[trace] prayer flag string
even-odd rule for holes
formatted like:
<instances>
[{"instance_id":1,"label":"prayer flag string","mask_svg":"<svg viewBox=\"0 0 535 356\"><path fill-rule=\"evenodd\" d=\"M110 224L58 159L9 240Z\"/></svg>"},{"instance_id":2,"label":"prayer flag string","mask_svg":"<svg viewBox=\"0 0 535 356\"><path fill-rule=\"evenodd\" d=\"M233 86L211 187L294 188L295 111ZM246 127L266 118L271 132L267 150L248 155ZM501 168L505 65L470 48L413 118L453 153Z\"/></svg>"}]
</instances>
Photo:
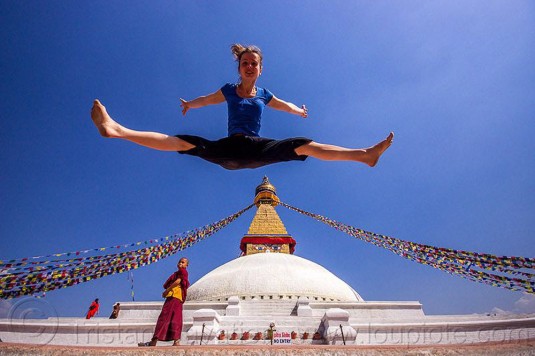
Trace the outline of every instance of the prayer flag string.
<instances>
[{"instance_id":1,"label":"prayer flag string","mask_svg":"<svg viewBox=\"0 0 535 356\"><path fill-rule=\"evenodd\" d=\"M130 280L131 284L131 293L132 301L135 301L134 292L134 279L133 272L131 269L129 272L128 279Z\"/></svg>"},{"instance_id":2,"label":"prayer flag string","mask_svg":"<svg viewBox=\"0 0 535 356\"><path fill-rule=\"evenodd\" d=\"M453 275L460 276L469 280L487 284L493 286L531 293L535 293L535 274L527 271L535 269L535 258L503 256L437 247L403 240L370 232L350 226L317 214L311 213L281 202L279 204L289 209L310 217L327 225L354 237L386 249L404 258L442 270Z\"/></svg>"},{"instance_id":3,"label":"prayer flag string","mask_svg":"<svg viewBox=\"0 0 535 356\"><path fill-rule=\"evenodd\" d=\"M114 254L80 257L64 260L60 259L41 261L36 257L15 260L11 260L7 263L0 265L0 298L5 299L17 298L21 296L41 294L55 289L64 288L107 276L113 274L127 272L159 261L189 247L198 242L212 235L228 225L235 220L255 204L252 204L238 212L218 221L184 233L176 234L171 238L152 240L147 245L155 241L166 241L163 243ZM45 258L52 256L68 256L70 253L60 253L40 257ZM103 251L107 248L86 250L87 251ZM127 246L139 246L143 243L136 243ZM132 298L134 298L133 289L133 278L132 281ZM31 259L31 263L27 263Z\"/></svg>"}]
</instances>

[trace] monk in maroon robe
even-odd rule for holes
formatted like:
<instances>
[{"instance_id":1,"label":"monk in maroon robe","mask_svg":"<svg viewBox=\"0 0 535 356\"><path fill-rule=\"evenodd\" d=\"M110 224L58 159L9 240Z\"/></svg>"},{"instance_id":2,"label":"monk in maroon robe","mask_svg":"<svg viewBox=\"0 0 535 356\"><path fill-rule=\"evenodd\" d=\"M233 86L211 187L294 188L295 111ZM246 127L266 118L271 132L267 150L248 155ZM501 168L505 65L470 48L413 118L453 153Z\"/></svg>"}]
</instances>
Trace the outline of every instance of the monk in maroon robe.
<instances>
[{"instance_id":1,"label":"monk in maroon robe","mask_svg":"<svg viewBox=\"0 0 535 356\"><path fill-rule=\"evenodd\" d=\"M183 324L183 303L185 302L189 285L187 267L189 263L188 258L181 258L177 265L178 270L171 275L163 285L164 291L161 296L166 298L161 312L158 318L153 337L150 342L139 343L138 346L156 346L157 341L174 341L173 346L180 345L180 341Z\"/></svg>"}]
</instances>

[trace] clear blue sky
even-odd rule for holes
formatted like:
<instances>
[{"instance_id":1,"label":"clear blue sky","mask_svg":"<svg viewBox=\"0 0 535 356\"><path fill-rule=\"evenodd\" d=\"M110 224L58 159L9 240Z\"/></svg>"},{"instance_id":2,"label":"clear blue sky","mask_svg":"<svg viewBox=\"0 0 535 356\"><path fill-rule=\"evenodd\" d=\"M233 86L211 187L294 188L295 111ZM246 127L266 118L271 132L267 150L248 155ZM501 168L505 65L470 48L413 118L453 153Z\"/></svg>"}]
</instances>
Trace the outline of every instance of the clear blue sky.
<instances>
[{"instance_id":1,"label":"clear blue sky","mask_svg":"<svg viewBox=\"0 0 535 356\"><path fill-rule=\"evenodd\" d=\"M252 202L255 188L267 174L284 202L374 232L431 245L503 255L535 257L535 213L535 4L530 1L288 1L252 2L230 1L0 1L0 77L0 163L0 216L1 260L142 241L196 228L231 214ZM94 98L100 98L115 119L135 129L192 134L214 139L226 136L226 106L222 105L190 111L186 117L180 115L179 98L191 99L214 91L239 77L228 46L235 42L259 45L264 52L264 71L259 83L281 98L309 108L309 120L271 110L265 111L261 135L276 138L307 136L317 141L364 148L396 131L395 142L374 169L358 164L315 161L284 163L253 170L228 171L194 157L154 151L125 142L100 138L88 115ZM298 245L295 254L323 265L357 290L367 300L418 300L427 314L483 313L498 309L509 311L535 311L534 300L519 293L472 282L411 262L280 207L278 212ZM61 316L81 316L96 296L102 301L102 316L108 315L114 302L130 300L130 286L126 273L47 293L46 300ZM193 282L217 266L239 256L239 242L255 214L250 210L229 228L183 252L191 259L190 275ZM134 272L136 301L160 300L161 285L177 264L177 256ZM0 313L9 309L10 302L0 302Z\"/></svg>"}]
</instances>

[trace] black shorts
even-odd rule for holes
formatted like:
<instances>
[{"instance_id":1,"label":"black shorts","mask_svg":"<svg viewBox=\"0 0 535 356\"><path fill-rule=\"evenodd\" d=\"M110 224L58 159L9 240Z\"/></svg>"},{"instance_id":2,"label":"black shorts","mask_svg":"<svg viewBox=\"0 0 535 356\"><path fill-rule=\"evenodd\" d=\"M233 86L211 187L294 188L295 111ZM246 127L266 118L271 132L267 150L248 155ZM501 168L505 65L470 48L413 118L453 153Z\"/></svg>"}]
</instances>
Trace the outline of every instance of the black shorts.
<instances>
[{"instance_id":1,"label":"black shorts","mask_svg":"<svg viewBox=\"0 0 535 356\"><path fill-rule=\"evenodd\" d=\"M196 147L187 151L178 151L178 153L191 155L200 157L208 161L219 165L226 169L233 170L247 168L255 168L270 164L287 161L298 160L303 161L309 156L303 155L297 155L293 149L313 141L303 137L290 138L282 140L276 140L267 138L241 135L230 136L216 141L211 141L198 136L188 135L175 135L179 138L196 146Z\"/></svg>"}]
</instances>

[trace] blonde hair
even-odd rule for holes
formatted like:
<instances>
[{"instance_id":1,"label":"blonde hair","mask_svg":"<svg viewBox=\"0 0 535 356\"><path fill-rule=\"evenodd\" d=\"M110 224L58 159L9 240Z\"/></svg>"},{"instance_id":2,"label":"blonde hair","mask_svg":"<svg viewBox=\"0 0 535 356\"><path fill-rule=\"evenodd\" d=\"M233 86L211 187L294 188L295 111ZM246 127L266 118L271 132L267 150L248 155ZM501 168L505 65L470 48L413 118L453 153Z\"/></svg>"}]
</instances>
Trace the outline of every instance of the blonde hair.
<instances>
[{"instance_id":1,"label":"blonde hair","mask_svg":"<svg viewBox=\"0 0 535 356\"><path fill-rule=\"evenodd\" d=\"M259 57L260 62L260 66L262 66L262 62L263 56L261 51L259 47L253 45L249 45L245 46L237 43L231 45L231 51L235 59L238 63L238 67L239 67L241 58L244 53L254 53L258 55Z\"/></svg>"}]
</instances>

